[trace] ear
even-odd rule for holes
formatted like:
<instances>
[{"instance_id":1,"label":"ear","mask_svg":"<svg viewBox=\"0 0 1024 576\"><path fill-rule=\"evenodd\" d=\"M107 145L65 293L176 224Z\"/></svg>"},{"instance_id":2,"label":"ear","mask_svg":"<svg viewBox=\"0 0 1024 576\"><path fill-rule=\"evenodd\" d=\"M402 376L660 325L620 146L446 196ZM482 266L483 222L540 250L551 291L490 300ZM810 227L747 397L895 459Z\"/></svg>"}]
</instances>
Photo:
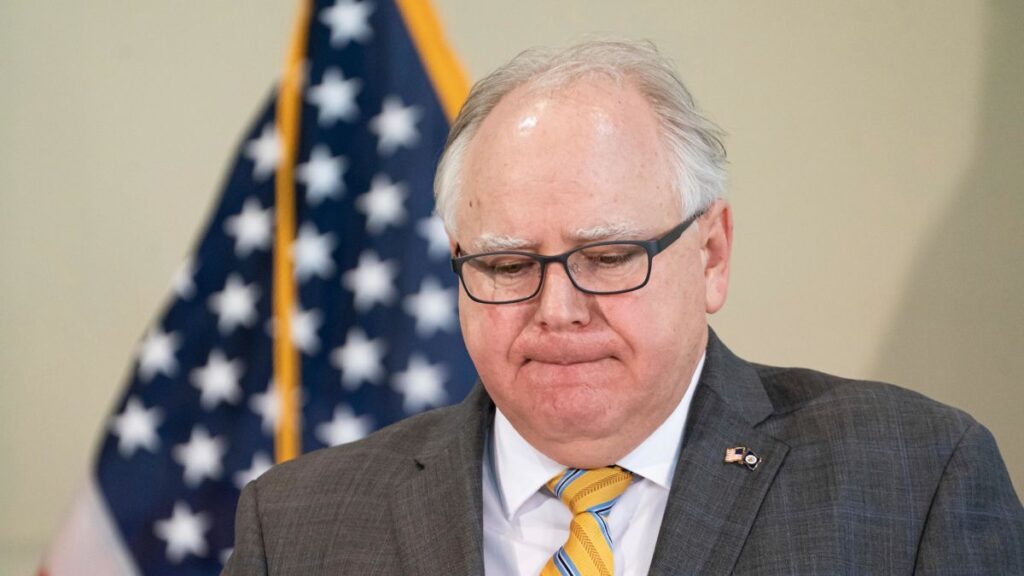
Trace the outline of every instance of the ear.
<instances>
[{"instance_id":1,"label":"ear","mask_svg":"<svg viewBox=\"0 0 1024 576\"><path fill-rule=\"evenodd\" d=\"M727 296L730 266L731 249L733 237L733 223L731 207L725 200L717 200L711 206L699 220L702 242L701 250L704 269L706 313L711 314L716 312L724 305Z\"/></svg>"}]
</instances>

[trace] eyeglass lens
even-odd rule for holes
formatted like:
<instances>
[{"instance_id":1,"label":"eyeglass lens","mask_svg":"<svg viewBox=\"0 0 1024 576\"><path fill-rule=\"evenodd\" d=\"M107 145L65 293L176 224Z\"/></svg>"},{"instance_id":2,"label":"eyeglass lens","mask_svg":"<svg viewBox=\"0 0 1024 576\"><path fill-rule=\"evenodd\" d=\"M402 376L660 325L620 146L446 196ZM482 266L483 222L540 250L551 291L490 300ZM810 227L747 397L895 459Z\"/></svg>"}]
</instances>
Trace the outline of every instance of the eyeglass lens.
<instances>
[{"instance_id":1,"label":"eyeglass lens","mask_svg":"<svg viewBox=\"0 0 1024 576\"><path fill-rule=\"evenodd\" d=\"M646 251L642 246L628 243L610 243L601 245L585 247L570 253L566 260L567 272L576 286L588 292L603 293L627 291L639 287L647 278L650 260ZM492 302L512 301L529 297L538 290L542 282L542 263L530 255L519 253L490 253L471 258L463 264L462 275L467 289L474 298Z\"/></svg>"}]
</instances>

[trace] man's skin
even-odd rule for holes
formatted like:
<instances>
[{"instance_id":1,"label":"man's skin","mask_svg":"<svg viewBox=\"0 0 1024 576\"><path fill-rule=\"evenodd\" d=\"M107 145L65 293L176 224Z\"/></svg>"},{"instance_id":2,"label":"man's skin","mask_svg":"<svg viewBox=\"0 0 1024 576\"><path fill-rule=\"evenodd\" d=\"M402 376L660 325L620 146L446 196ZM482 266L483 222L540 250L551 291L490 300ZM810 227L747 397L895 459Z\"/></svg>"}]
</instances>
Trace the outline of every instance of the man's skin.
<instances>
[{"instance_id":1,"label":"man's skin","mask_svg":"<svg viewBox=\"0 0 1024 576\"><path fill-rule=\"evenodd\" d=\"M477 303L460 290L460 319L467 348L490 396L520 434L543 454L569 467L592 468L611 464L634 449L669 416L684 394L707 342L706 315L721 309L727 294L732 227L730 205L719 200L674 244L654 259L649 283L640 290L616 295L589 295L576 290L560 266L548 266L541 294L521 303L498 305ZM627 78L618 83L602 75L591 74L555 90L521 87L508 94L482 123L469 146L462 169L452 249L468 254L509 247L555 255L588 242L607 240L646 240L658 237L685 219L675 169L651 105Z\"/></svg>"}]
</instances>

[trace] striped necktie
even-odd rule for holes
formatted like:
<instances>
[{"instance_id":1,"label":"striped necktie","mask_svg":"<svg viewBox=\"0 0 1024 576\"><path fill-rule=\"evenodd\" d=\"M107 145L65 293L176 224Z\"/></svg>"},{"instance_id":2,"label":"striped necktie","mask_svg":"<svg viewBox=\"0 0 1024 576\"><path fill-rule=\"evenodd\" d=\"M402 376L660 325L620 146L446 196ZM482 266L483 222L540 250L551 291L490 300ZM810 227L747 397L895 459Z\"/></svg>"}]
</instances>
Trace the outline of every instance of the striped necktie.
<instances>
[{"instance_id":1,"label":"striped necktie","mask_svg":"<svg viewBox=\"0 0 1024 576\"><path fill-rule=\"evenodd\" d=\"M611 537L607 524L607 516L615 502L632 481L632 473L616 466L589 470L571 468L553 478L546 484L547 488L567 506L573 515L569 529L569 538L545 565L540 576L612 576L614 572Z\"/></svg>"}]
</instances>

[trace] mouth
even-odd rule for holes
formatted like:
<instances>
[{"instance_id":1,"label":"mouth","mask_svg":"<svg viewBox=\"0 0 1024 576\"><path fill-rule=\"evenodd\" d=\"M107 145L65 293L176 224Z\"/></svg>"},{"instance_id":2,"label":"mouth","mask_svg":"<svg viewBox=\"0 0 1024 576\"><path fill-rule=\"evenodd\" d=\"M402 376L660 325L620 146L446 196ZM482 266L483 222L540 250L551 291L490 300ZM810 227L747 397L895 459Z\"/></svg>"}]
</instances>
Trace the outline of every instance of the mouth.
<instances>
[{"instance_id":1,"label":"mouth","mask_svg":"<svg viewBox=\"0 0 1024 576\"><path fill-rule=\"evenodd\" d=\"M544 374L546 378L554 378L558 380L571 380L576 377L589 377L606 372L610 366L609 362L614 359L609 356L591 356L583 358L547 357L540 358L534 357L526 359L522 366L526 373Z\"/></svg>"},{"instance_id":2,"label":"mouth","mask_svg":"<svg viewBox=\"0 0 1024 576\"><path fill-rule=\"evenodd\" d=\"M603 360L613 359L609 356L588 356L584 357L570 356L548 356L536 357L525 357L524 365L533 363L546 365L559 366L569 366L599 362Z\"/></svg>"},{"instance_id":3,"label":"mouth","mask_svg":"<svg viewBox=\"0 0 1024 576\"><path fill-rule=\"evenodd\" d=\"M609 336L603 334L583 334L571 337L565 336L526 339L512 348L510 359L529 372L547 375L587 371L594 373L611 368L613 363L620 361L621 347Z\"/></svg>"}]
</instances>

